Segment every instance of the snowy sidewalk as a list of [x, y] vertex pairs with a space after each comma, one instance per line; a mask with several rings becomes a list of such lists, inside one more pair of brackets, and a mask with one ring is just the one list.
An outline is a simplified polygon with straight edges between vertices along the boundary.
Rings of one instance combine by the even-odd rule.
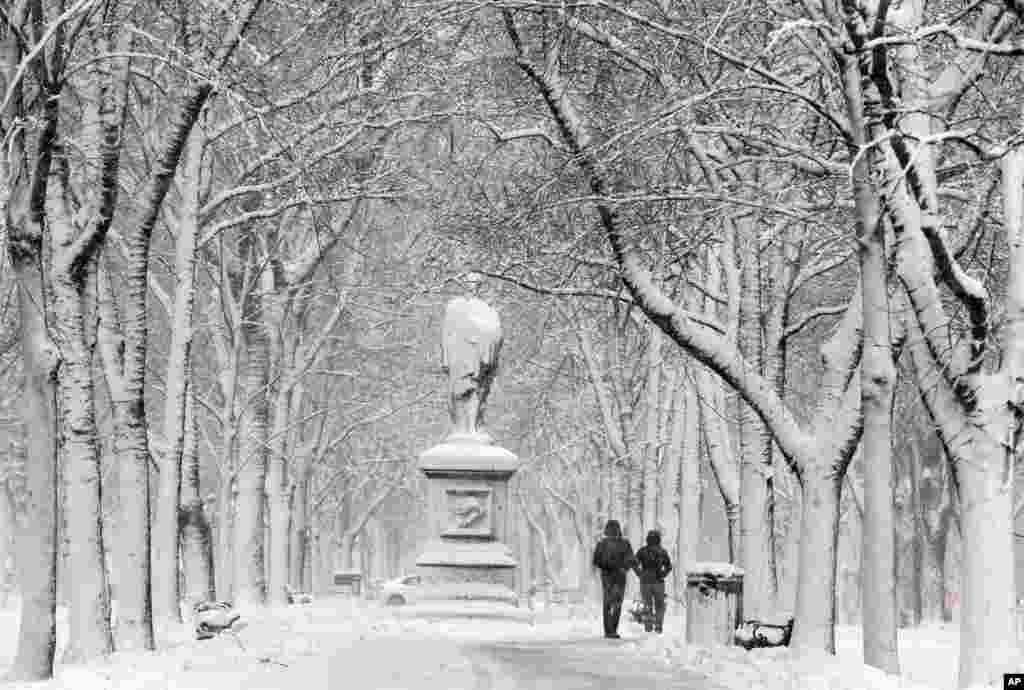
[[[639, 640], [644, 636], [627, 634], [622, 641], [606, 641], [598, 635], [599, 621], [539, 615], [534, 624], [496, 619], [409, 618], [401, 611], [366, 602], [340, 599], [319, 601], [312, 606], [242, 612], [246, 625], [235, 639], [227, 635], [201, 642], [185, 637], [152, 654], [118, 653], [107, 659], [80, 666], [58, 666], [57, 677], [47, 683], [16, 686], [36, 690], [325, 690], [342, 687], [352, 690], [470, 690], [555, 689], [712, 690], [715, 686], [696, 673], [672, 669], [642, 656]], [[10, 663], [16, 630], [6, 624], [0, 642], [0, 664]]]
[[[226, 635], [198, 642], [184, 629], [176, 643], [164, 645], [158, 653], [122, 653], [82, 666], [57, 666], [57, 678], [41, 684], [0, 686], [36, 690], [274, 690], [476, 690], [731, 690], [908, 690], [918, 682], [945, 690], [954, 684], [946, 664], [937, 664], [934, 656], [955, 657], [954, 637], [920, 645], [921, 655], [907, 654], [910, 678], [893, 678], [865, 666], [846, 648], [836, 657], [797, 660], [785, 649], [745, 652], [737, 647], [707, 649], [688, 646], [682, 640], [680, 619], [666, 619], [665, 635], [648, 635], [626, 620], [620, 630], [623, 640], [605, 640], [600, 635], [600, 618], [591, 610], [538, 612], [533, 624], [499, 619], [412, 618], [397, 609], [359, 600], [326, 599], [309, 606], [242, 611], [246, 625], [235, 639]], [[13, 657], [17, 628], [14, 612], [0, 612], [0, 675]], [[59, 616], [58, 641], [66, 639], [65, 616]], [[933, 666], [934, 676], [929, 679], [918, 667]], [[922, 641], [932, 639], [934, 631], [920, 630]]]
[[479, 671], [479, 690], [513, 690], [517, 688], [543, 690], [715, 690], [721, 687], [702, 675], [683, 669], [670, 669], [649, 659], [643, 659], [633, 652], [636, 643], [628, 641], [610, 641], [593, 637], [551, 642], [494, 643], [466, 649]]

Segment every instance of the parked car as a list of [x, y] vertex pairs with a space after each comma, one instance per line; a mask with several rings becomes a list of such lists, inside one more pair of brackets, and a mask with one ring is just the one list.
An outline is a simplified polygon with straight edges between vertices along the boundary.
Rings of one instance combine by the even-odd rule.
[[428, 586], [419, 575], [409, 574], [384, 582], [380, 588], [380, 601], [389, 606], [395, 606], [432, 601], [499, 601], [519, 607], [518, 597], [504, 586], [485, 583], [454, 582], [447, 584], [433, 584]]
[[419, 575], [405, 575], [385, 582], [381, 586], [381, 599], [385, 604], [393, 606], [403, 605], [416, 599], [419, 588], [422, 582]]

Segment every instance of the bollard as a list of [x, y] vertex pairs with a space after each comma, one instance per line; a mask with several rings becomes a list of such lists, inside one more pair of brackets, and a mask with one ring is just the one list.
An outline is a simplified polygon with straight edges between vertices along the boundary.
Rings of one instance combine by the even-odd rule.
[[743, 571], [732, 563], [695, 563], [687, 570], [686, 609], [686, 639], [688, 643], [706, 646], [715, 645], [733, 645], [735, 629], [742, 623], [742, 599]]

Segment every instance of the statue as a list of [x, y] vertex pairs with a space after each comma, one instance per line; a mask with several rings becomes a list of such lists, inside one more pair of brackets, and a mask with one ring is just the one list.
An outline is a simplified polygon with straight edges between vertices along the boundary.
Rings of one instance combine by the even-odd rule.
[[448, 377], [449, 411], [453, 429], [448, 438], [490, 439], [482, 429], [486, 399], [497, 371], [499, 351], [502, 343], [500, 319], [496, 311], [483, 301], [476, 298], [455, 298], [448, 303], [444, 316], [442, 344], [442, 370]]

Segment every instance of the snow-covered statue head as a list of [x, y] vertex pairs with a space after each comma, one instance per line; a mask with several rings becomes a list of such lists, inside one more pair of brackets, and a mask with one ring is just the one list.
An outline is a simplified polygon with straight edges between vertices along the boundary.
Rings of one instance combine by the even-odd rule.
[[498, 357], [502, 341], [500, 320], [496, 311], [480, 299], [459, 297], [451, 300], [446, 307], [443, 325], [442, 350], [442, 369], [448, 378], [449, 409], [452, 425], [451, 437], [489, 438], [482, 430], [485, 405], [498, 365]]

